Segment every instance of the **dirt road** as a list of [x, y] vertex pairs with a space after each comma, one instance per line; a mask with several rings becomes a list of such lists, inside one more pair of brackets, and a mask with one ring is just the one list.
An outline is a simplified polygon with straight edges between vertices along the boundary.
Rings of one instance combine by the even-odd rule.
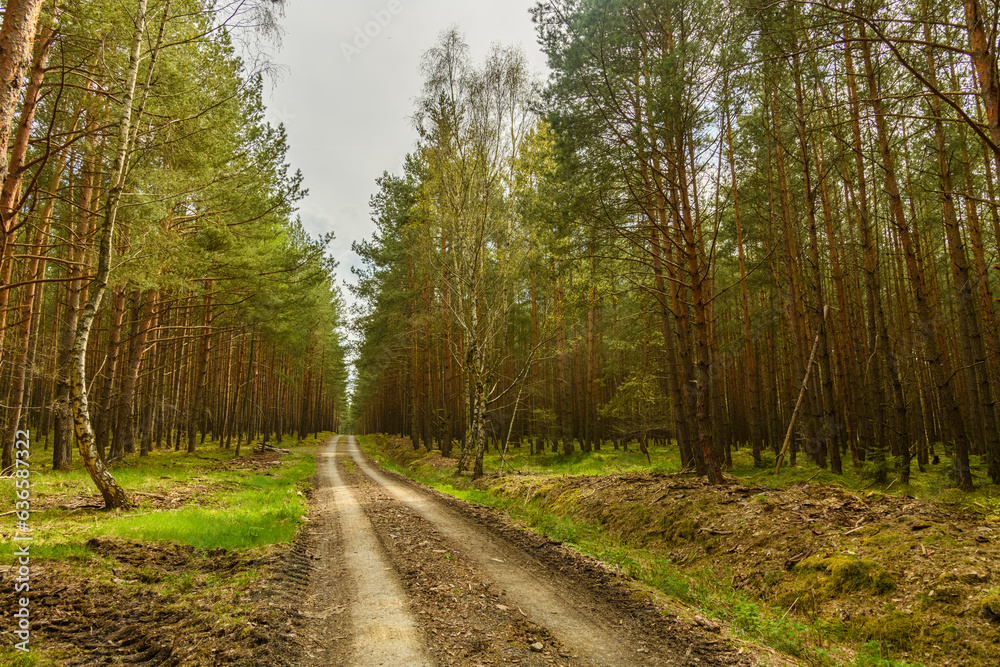
[[310, 530], [314, 563], [302, 610], [306, 619], [303, 651], [306, 665], [397, 666], [420, 665], [554, 665], [606, 667], [697, 665], [748, 665], [752, 663], [734, 647], [710, 635], [665, 617], [598, 565], [536, 535], [518, 529], [493, 514], [424, 488], [380, 469], [366, 459], [352, 436], [333, 439], [317, 457], [317, 484]]

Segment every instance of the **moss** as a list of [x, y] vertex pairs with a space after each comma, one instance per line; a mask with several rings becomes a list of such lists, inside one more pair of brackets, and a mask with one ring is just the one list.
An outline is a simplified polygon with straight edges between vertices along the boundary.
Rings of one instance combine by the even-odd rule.
[[928, 634], [931, 638], [938, 642], [946, 642], [955, 640], [959, 634], [958, 628], [952, 624], [948, 624], [943, 626], [939, 626], [929, 629]]
[[865, 638], [875, 640], [894, 649], [900, 649], [910, 647], [913, 638], [919, 634], [921, 626], [921, 619], [917, 616], [896, 611], [892, 611], [885, 616], [865, 619], [860, 629]]
[[574, 488], [570, 488], [562, 492], [556, 499], [551, 502], [552, 509], [559, 511], [571, 511], [576, 508], [578, 499], [580, 496], [580, 491]]
[[895, 589], [895, 583], [889, 573], [879, 567], [872, 561], [849, 555], [836, 554], [828, 557], [813, 556], [804, 560], [796, 566], [796, 570], [805, 571], [811, 570], [825, 574], [823, 589], [827, 594], [836, 595], [868, 590], [878, 593], [885, 593]]
[[897, 544], [904, 539], [904, 536], [894, 532], [887, 531], [885, 532], [880, 532], [865, 540], [862, 540], [862, 544], [869, 546], [885, 546]]
[[868, 588], [871, 582], [871, 577], [869, 573], [871, 569], [869, 562], [850, 556], [835, 556], [827, 559], [825, 564], [827, 572], [830, 576], [829, 584], [838, 592], [852, 592]]
[[948, 533], [943, 529], [939, 528], [933, 528], [923, 536], [923, 541], [926, 546], [938, 549], [951, 548], [959, 547], [959, 541], [952, 535]]
[[891, 592], [896, 589], [896, 584], [889, 573], [883, 569], [879, 569], [872, 577], [872, 587], [877, 593], [882, 594]]
[[980, 600], [977, 606], [977, 611], [986, 619], [993, 622], [1000, 622], [1000, 594], [994, 592]]
[[531, 501], [540, 500], [545, 500], [546, 497], [556, 486], [555, 482], [551, 484], [540, 485], [529, 495], [531, 496], [527, 499]]
[[692, 540], [697, 535], [698, 527], [698, 522], [690, 517], [684, 517], [677, 521], [673, 522], [672, 526], [666, 531], [664, 537], [668, 543], [678, 543]]

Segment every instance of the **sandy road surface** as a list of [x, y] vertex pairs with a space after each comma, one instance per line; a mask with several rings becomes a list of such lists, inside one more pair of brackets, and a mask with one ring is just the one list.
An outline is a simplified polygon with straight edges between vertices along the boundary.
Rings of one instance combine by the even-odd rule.
[[306, 665], [398, 666], [449, 665], [557, 665], [599, 667], [698, 665], [750, 665], [750, 661], [728, 643], [667, 619], [600, 568], [544, 539], [504, 524], [497, 517], [383, 471], [368, 461], [351, 436], [332, 439], [317, 458], [317, 481], [311, 530], [315, 537], [314, 564], [305, 605], [304, 651]]
[[[338, 437], [317, 456], [317, 490], [315, 501], [326, 533], [320, 543], [320, 566], [317, 571], [307, 616], [324, 621], [341, 616], [346, 606], [352, 640], [348, 646], [338, 645], [344, 636], [331, 637], [330, 632], [336, 631], [338, 623], [325, 624], [323, 636], [316, 640], [319, 650], [312, 660], [318, 664], [347, 664], [363, 667], [412, 665], [421, 667], [433, 664], [425, 654], [422, 641], [396, 573], [383, 555], [371, 523], [365, 516], [351, 486], [344, 482], [336, 461], [338, 455]], [[334, 567], [341, 576], [330, 576]], [[334, 594], [331, 588], [341, 589]]]

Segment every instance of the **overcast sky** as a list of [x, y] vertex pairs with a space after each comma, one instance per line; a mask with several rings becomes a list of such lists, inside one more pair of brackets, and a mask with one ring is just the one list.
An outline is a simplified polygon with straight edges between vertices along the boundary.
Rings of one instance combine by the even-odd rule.
[[[463, 30], [475, 61], [482, 60], [491, 43], [522, 44], [532, 67], [543, 74], [546, 61], [538, 48], [529, 11], [535, 0], [290, 0], [286, 3], [283, 44], [275, 59], [286, 69], [265, 96], [271, 122], [284, 122], [289, 135], [291, 165], [303, 172], [310, 195], [301, 204], [300, 214], [307, 230], [314, 235], [331, 231], [337, 235], [330, 252], [340, 263], [340, 281], [351, 279], [350, 266], [358, 261], [350, 249], [352, 241], [371, 236], [372, 228], [368, 205], [382, 171], [401, 172], [404, 156], [414, 148], [416, 136], [410, 119], [422, 82], [418, 69], [421, 54], [434, 45], [440, 33], [453, 24]], [[358, 36], [366, 30], [375, 37]]]

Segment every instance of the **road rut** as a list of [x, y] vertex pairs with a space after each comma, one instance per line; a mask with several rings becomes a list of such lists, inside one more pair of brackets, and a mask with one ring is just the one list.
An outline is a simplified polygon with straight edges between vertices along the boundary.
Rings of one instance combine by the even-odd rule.
[[347, 450], [361, 471], [383, 488], [391, 496], [411, 509], [430, 523], [461, 553], [475, 563], [486, 575], [503, 588], [508, 598], [534, 622], [546, 627], [570, 654], [585, 656], [588, 663], [600, 667], [630, 667], [636, 664], [636, 653], [622, 646], [618, 638], [596, 614], [586, 614], [580, 609], [597, 610], [598, 600], [581, 598], [580, 594], [569, 595], [570, 584], [508, 544], [482, 532], [481, 528], [441, 506], [432, 498], [417, 492], [379, 473], [364, 460], [355, 437], [347, 438]]
[[[340, 545], [329, 533], [321, 543], [321, 560], [336, 561], [338, 547], [343, 560], [342, 571], [351, 589], [347, 602], [353, 639], [345, 662], [341, 662], [336, 654], [314, 662], [352, 665], [358, 667], [428, 667], [434, 664], [423, 650], [423, 643], [396, 572], [387, 562], [371, 524], [364, 514], [350, 486], [343, 481], [337, 462], [340, 437], [333, 440], [317, 457], [317, 505], [336, 516], [336, 534], [341, 537]], [[329, 622], [331, 616], [337, 615], [344, 607], [328, 599], [325, 608], [311, 609], [311, 616]], [[320, 584], [327, 586], [343, 585], [343, 581], [333, 582], [328, 578]], [[328, 641], [340, 639], [327, 636]], [[328, 519], [325, 527], [331, 527]], [[325, 606], [321, 598], [319, 606]]]
[[304, 666], [481, 667], [516, 664], [520, 667], [714, 667], [724, 665], [747, 667], [753, 663], [746, 654], [722, 639], [666, 616], [597, 562], [582, 557], [542, 537], [513, 526], [501, 516], [448, 497], [371, 464], [352, 435], [332, 439], [318, 455], [314, 506], [304, 538], [312, 565], [300, 642]]

